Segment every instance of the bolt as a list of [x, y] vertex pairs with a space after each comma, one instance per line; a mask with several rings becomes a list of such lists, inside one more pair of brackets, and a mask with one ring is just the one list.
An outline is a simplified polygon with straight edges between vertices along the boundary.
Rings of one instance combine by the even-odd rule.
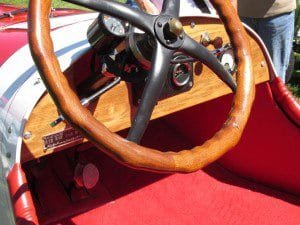
[[160, 22], [157, 23], [158, 27], [162, 27], [162, 23]]
[[171, 41], [170, 40], [166, 40], [166, 44], [171, 44]]
[[265, 61], [262, 61], [261, 63], [261, 67], [265, 67], [266, 64]]
[[7, 131], [10, 135], [12, 132], [12, 125], [11, 125], [7, 128]]
[[34, 83], [34, 85], [36, 85], [40, 83], [41, 81], [41, 79], [39, 77]]
[[193, 28], [196, 26], [195, 22], [191, 22], [190, 27]]
[[179, 36], [180, 39], [183, 39], [183, 35], [181, 33]]
[[11, 158], [11, 153], [9, 152], [7, 152], [6, 155], [7, 158]]
[[23, 134], [23, 138], [27, 140], [27, 139], [31, 138], [31, 132], [28, 131]]

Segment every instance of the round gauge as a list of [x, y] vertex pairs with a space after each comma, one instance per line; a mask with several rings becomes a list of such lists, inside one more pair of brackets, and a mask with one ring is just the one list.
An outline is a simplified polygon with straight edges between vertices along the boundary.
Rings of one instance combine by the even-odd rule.
[[101, 54], [109, 54], [113, 52], [114, 50], [125, 38], [128, 26], [127, 23], [120, 20], [111, 16], [110, 16], [103, 14], [99, 14], [98, 18], [93, 21], [93, 23], [89, 26], [87, 34], [88, 40], [91, 45], [95, 50]]
[[219, 59], [221, 63], [225, 68], [227, 70], [231, 73], [234, 73], [236, 69], [236, 65], [234, 57], [234, 54], [232, 49], [229, 49], [227, 50], [223, 53], [218, 56]]
[[125, 32], [125, 27], [122, 21], [118, 19], [107, 15], [103, 15], [102, 21], [107, 30], [109, 31], [113, 34], [117, 36], [125, 36], [126, 30]]
[[180, 64], [176, 64], [173, 69], [172, 79], [174, 84], [178, 87], [180, 87], [184, 86], [189, 82], [190, 78], [190, 68], [189, 64], [183, 63], [178, 63]]

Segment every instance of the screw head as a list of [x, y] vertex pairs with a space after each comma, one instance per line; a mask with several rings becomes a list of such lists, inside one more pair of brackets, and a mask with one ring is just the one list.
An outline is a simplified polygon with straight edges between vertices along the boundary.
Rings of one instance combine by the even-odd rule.
[[24, 131], [23, 138], [27, 140], [27, 139], [31, 138], [31, 134], [32, 136], [31, 132], [27, 131], [25, 133]]
[[160, 22], [157, 23], [158, 27], [162, 27], [162, 23]]
[[7, 129], [7, 131], [10, 135], [12, 132], [12, 128], [13, 130], [12, 125], [10, 125]]
[[11, 158], [11, 154], [12, 153], [8, 152], [5, 154], [8, 159]]
[[191, 28], [194, 28], [196, 26], [195, 22], [191, 22], [190, 25]]
[[37, 85], [41, 83], [41, 78], [38, 78], [34, 83], [34, 85]]

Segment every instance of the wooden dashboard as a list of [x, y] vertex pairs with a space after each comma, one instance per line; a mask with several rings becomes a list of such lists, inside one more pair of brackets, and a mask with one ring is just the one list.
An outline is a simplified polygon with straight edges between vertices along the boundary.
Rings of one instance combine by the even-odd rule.
[[[22, 153], [21, 157], [23, 162], [39, 158], [51, 153], [79, 143], [88, 141], [72, 129], [67, 123], [63, 122], [54, 127], [49, 124], [59, 116], [57, 109], [48, 93], [46, 93], [38, 102], [32, 112], [25, 126], [23, 138]], [[169, 114], [222, 96], [232, 92], [211, 70], [199, 63], [195, 63], [194, 68], [194, 86], [190, 91], [159, 101], [152, 115], [151, 119], [155, 119]], [[131, 124], [130, 120], [135, 110], [131, 103], [131, 99], [128, 86], [124, 81], [112, 89], [101, 96], [92, 107], [93, 115], [107, 126], [113, 132], [119, 131], [128, 128]], [[204, 18], [196, 17], [194, 18], [183, 18], [182, 21], [186, 32], [197, 41], [201, 41], [201, 36], [205, 33], [209, 34], [210, 38], [221, 37], [224, 43], [229, 43], [228, 37], [220, 20], [213, 18]], [[253, 61], [253, 68], [256, 85], [269, 80], [269, 73], [267, 59], [265, 58], [260, 46], [255, 38], [249, 35]], [[45, 148], [45, 137], [54, 134], [59, 134], [52, 138], [60, 138], [70, 134], [77, 136], [74, 140], [64, 143], [57, 147], [51, 147]], [[207, 48], [213, 49], [211, 45]]]

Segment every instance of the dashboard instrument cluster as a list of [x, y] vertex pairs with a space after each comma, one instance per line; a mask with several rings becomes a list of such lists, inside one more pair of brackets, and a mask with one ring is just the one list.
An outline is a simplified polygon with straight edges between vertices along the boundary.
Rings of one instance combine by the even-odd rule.
[[[93, 50], [87, 55], [73, 64], [65, 73], [73, 80], [85, 80], [80, 83], [79, 97], [90, 100], [86, 106], [94, 116], [113, 132], [121, 131], [131, 126], [131, 118], [137, 107], [149, 74], [153, 44], [150, 36], [132, 27], [128, 23], [101, 13], [96, 20], [89, 26], [87, 36]], [[231, 89], [218, 78], [208, 67], [184, 54], [176, 52], [170, 65], [169, 78], [165, 85], [160, 98], [153, 112], [151, 119], [155, 119], [223, 96], [231, 93]], [[46, 93], [35, 106], [25, 126], [24, 133], [29, 132], [33, 135], [29, 138], [23, 138], [22, 161], [27, 161], [41, 157], [71, 146], [88, 141], [63, 120], [52, 127], [51, 123], [59, 118], [60, 114], [48, 93]], [[185, 32], [198, 42], [202, 43], [204, 35], [209, 42], [206, 46], [220, 61], [225, 68], [235, 77], [236, 67], [233, 50], [230, 45], [228, 37], [222, 23], [218, 18], [204, 17], [182, 17], [181, 21]], [[269, 73], [265, 56], [257, 39], [249, 33], [253, 61], [261, 63], [255, 63], [253, 68], [256, 85], [269, 80]], [[63, 137], [56, 143], [52, 140]], [[87, 70], [84, 74], [81, 72], [83, 67]], [[92, 66], [87, 66], [85, 62], [90, 62]]]

